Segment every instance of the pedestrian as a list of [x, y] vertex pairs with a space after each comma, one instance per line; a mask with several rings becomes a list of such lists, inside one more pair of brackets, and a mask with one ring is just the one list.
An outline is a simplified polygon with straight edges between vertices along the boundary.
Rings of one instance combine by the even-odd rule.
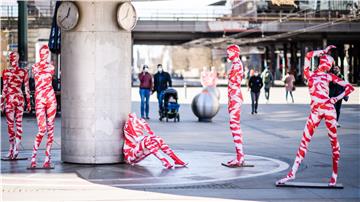
[[149, 119], [149, 103], [150, 95], [153, 85], [152, 79], [152, 75], [149, 73], [149, 69], [147, 65], [144, 65], [141, 73], [138, 74], [138, 76], [140, 83], [140, 87], [139, 91], [141, 99], [141, 108], [140, 106], [141, 114], [141, 118], [148, 119]]
[[261, 77], [260, 76], [258, 71], [256, 70], [255, 69], [254, 75], [250, 77], [249, 82], [249, 87], [251, 91], [252, 109], [251, 115], [252, 114], [257, 114], [258, 102], [261, 88], [263, 87], [263, 82]]
[[288, 70], [284, 80], [286, 93], [286, 100], [288, 103], [288, 95], [289, 93], [292, 99], [292, 103], [294, 103], [293, 93], [292, 93], [295, 89], [294, 83], [295, 81], [295, 77], [291, 74], [290, 70], [289, 72]]
[[172, 82], [170, 74], [167, 72], [163, 71], [163, 68], [161, 64], [158, 64], [157, 67], [157, 72], [154, 76], [154, 85], [153, 92], [157, 91], [157, 95], [159, 110], [160, 118], [162, 117], [163, 101], [162, 102], [164, 92], [168, 87], [172, 87]]
[[271, 85], [272, 87], [273, 80], [273, 76], [269, 69], [266, 67], [264, 71], [262, 72], [261, 77], [263, 81], [265, 94], [266, 102], [267, 103], [269, 102], [270, 90]]
[[[329, 84], [329, 97], [336, 97], [341, 94], [345, 91], [345, 88], [337, 83], [331, 82]], [[346, 101], [348, 100], [348, 96], [343, 97], [345, 98], [341, 99], [339, 99], [334, 105], [336, 112], [337, 116], [336, 117], [337, 122], [336, 124], [338, 128], [342, 126], [339, 123], [340, 112], [343, 99]], [[344, 78], [340, 71], [340, 69], [338, 66], [334, 66], [329, 72], [335, 75], [341, 79], [344, 80]]]

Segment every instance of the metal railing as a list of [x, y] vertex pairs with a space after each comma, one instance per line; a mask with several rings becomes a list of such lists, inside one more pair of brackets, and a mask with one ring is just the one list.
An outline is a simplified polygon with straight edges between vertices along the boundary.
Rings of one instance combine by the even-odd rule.
[[227, 15], [231, 15], [231, 9], [225, 8], [220, 8], [216, 9], [191, 9], [181, 10], [169, 9], [163, 10], [159, 9], [151, 10], [143, 10], [137, 9], [138, 11], [138, 19], [140, 20], [151, 21], [211, 21], [216, 20], [216, 19]]

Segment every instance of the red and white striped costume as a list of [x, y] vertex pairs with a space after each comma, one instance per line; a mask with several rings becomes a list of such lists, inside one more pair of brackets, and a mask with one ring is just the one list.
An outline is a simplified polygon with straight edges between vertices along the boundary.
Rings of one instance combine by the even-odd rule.
[[[188, 165], [177, 157], [173, 151], [164, 141], [161, 137], [155, 136], [148, 123], [143, 119], [137, 118], [136, 113], [130, 113], [124, 127], [124, 136], [125, 140], [123, 148], [124, 157], [126, 162], [132, 165], [139, 162], [151, 154], [155, 155], [163, 164], [164, 167], [168, 169], [172, 168], [173, 166], [160, 152], [159, 150], [163, 151], [166, 154], [173, 159], [176, 167], [182, 167]], [[147, 134], [143, 133], [146, 132]]]
[[240, 125], [241, 106], [243, 101], [243, 97], [241, 91], [241, 83], [244, 76], [244, 70], [243, 65], [239, 57], [240, 49], [237, 45], [230, 45], [227, 49], [228, 58], [232, 63], [231, 69], [228, 76], [229, 79], [228, 84], [228, 109], [230, 116], [230, 128], [234, 140], [236, 152], [236, 158], [226, 163], [229, 166], [241, 166], [244, 162], [243, 142], [242, 131]]
[[205, 69], [201, 72], [201, 83], [203, 87], [216, 87], [217, 83], [217, 75], [215, 71], [209, 71]]
[[[335, 46], [329, 46], [324, 50], [311, 51], [306, 54], [304, 70], [304, 75], [307, 80], [311, 99], [311, 113], [307, 121], [296, 157], [292, 168], [285, 178], [281, 179], [276, 183], [284, 183], [295, 178], [297, 170], [305, 156], [307, 149], [315, 130], [319, 125], [321, 120], [325, 118], [325, 124], [327, 128], [332, 150], [333, 169], [331, 178], [328, 185], [332, 186], [335, 185], [337, 181], [338, 169], [338, 163], [340, 156], [340, 146], [337, 137], [336, 116], [336, 112], [333, 104], [344, 97], [350, 94], [354, 89], [349, 83], [342, 80], [333, 74], [327, 73], [331, 68], [334, 63], [334, 59], [328, 54], [331, 48], [335, 48]], [[337, 97], [329, 97], [329, 82], [333, 82], [345, 87], [345, 91]], [[310, 71], [310, 62], [312, 57], [316, 56], [320, 58], [319, 67], [313, 72]]]
[[34, 77], [35, 83], [35, 104], [36, 114], [38, 126], [38, 133], [35, 138], [32, 156], [31, 161], [31, 167], [36, 167], [36, 159], [37, 151], [42, 140], [42, 139], [47, 131], [48, 136], [45, 153], [46, 157], [44, 162], [43, 167], [50, 167], [51, 159], [51, 147], [53, 143], [54, 137], [54, 125], [55, 121], [56, 111], [57, 104], [54, 90], [52, 86], [52, 79], [55, 72], [54, 66], [48, 63], [47, 59], [49, 55], [49, 49], [47, 45], [43, 45], [39, 51], [40, 57], [40, 61], [32, 66], [32, 73]]
[[[23, 131], [22, 128], [22, 121], [24, 109], [24, 98], [23, 93], [21, 89], [23, 82], [25, 85], [25, 92], [27, 104], [27, 110], [30, 111], [30, 100], [29, 79], [28, 72], [24, 69], [19, 68], [18, 63], [19, 56], [18, 56], [17, 52], [11, 52], [9, 56], [10, 63], [10, 67], [3, 71], [2, 75], [3, 79], [3, 90], [1, 100], [1, 110], [5, 111], [6, 118], [8, 126], [8, 132], [10, 145], [9, 150], [7, 157], [11, 159], [15, 159], [18, 154]], [[16, 125], [16, 132], [15, 134], [14, 121]]]

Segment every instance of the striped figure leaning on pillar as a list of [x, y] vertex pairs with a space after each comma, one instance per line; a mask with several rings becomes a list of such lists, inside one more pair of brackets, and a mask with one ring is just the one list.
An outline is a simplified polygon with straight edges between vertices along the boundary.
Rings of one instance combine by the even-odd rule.
[[160, 152], [160, 150], [169, 156], [174, 162], [176, 167], [185, 167], [188, 163], [183, 162], [174, 152], [164, 141], [161, 137], [155, 135], [151, 129], [148, 123], [143, 119], [137, 117], [135, 113], [130, 113], [124, 127], [124, 132], [125, 142], [123, 147], [123, 151], [125, 160], [128, 164], [133, 165], [139, 162], [145, 158], [149, 155], [152, 154], [160, 160], [165, 168], [168, 169], [172, 168], [173, 166]]
[[[330, 44], [326, 49], [322, 50], [311, 51], [306, 54], [304, 70], [304, 75], [307, 80], [311, 99], [311, 113], [307, 120], [306, 124], [298, 151], [292, 168], [285, 178], [278, 180], [275, 184], [283, 184], [290, 180], [294, 180], [297, 171], [301, 163], [305, 156], [307, 149], [315, 130], [319, 125], [322, 119], [325, 119], [325, 124], [327, 128], [332, 150], [332, 160], [333, 162], [332, 175], [329, 182], [329, 186], [335, 186], [337, 182], [338, 170], [338, 162], [340, 158], [340, 146], [337, 138], [336, 113], [334, 105], [337, 101], [350, 94], [355, 89], [347, 82], [342, 80], [332, 73], [328, 73], [334, 64], [334, 59], [329, 55], [329, 51], [333, 48], [337, 48]], [[329, 97], [329, 82], [333, 82], [345, 87], [345, 91], [336, 97]], [[313, 56], [319, 57], [320, 60], [318, 68], [313, 72], [310, 71], [310, 61]]]
[[34, 77], [35, 83], [35, 103], [36, 115], [38, 127], [38, 133], [35, 138], [30, 168], [36, 168], [36, 161], [37, 151], [42, 140], [47, 131], [48, 137], [46, 147], [45, 155], [46, 155], [44, 163], [42, 168], [51, 168], [51, 147], [53, 143], [54, 137], [54, 128], [56, 112], [57, 104], [54, 90], [52, 86], [52, 79], [55, 72], [54, 66], [48, 63], [47, 60], [49, 56], [49, 49], [47, 45], [44, 45], [39, 49], [40, 61], [32, 66], [32, 72]]
[[244, 76], [244, 70], [243, 65], [240, 59], [240, 50], [239, 46], [233, 44], [227, 47], [227, 55], [228, 61], [232, 61], [232, 65], [228, 77], [229, 81], [228, 82], [228, 110], [230, 117], [230, 128], [233, 138], [235, 144], [236, 154], [236, 158], [226, 163], [222, 164], [222, 165], [230, 167], [240, 167], [244, 166], [244, 159], [242, 130], [241, 129], [240, 124], [241, 106], [243, 102], [243, 97], [241, 91], [241, 83]]
[[[9, 55], [10, 66], [2, 72], [3, 82], [3, 88], [1, 100], [1, 110], [5, 112], [5, 115], [8, 126], [8, 132], [10, 145], [8, 154], [7, 154], [6, 158], [11, 159], [16, 159], [18, 155], [19, 151], [19, 147], [22, 137], [23, 130], [22, 129], [22, 121], [24, 109], [24, 98], [23, 93], [21, 89], [23, 82], [25, 86], [25, 91], [27, 106], [27, 111], [31, 111], [30, 101], [29, 78], [28, 74], [26, 69], [21, 69], [18, 65], [19, 56], [17, 52], [11, 52]], [[16, 124], [16, 133], [14, 127]]]

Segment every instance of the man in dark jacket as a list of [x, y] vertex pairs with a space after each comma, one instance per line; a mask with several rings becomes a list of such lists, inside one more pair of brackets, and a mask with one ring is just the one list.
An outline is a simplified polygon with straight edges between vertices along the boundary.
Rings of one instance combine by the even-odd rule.
[[[335, 97], [339, 95], [345, 91], [345, 88], [336, 83], [330, 82], [329, 85], [329, 97]], [[341, 127], [342, 126], [338, 123], [339, 119], [342, 102], [342, 99], [339, 99], [334, 105], [336, 111], [337, 117], [337, 127]], [[330, 71], [337, 76], [342, 79], [344, 79], [343, 75], [341, 75], [340, 69], [338, 66], [334, 66]], [[348, 98], [346, 95], [343, 99], [347, 102]]]
[[163, 71], [162, 65], [158, 63], [157, 68], [158, 72], [154, 75], [154, 87], [153, 92], [157, 91], [157, 97], [159, 106], [159, 110], [161, 113], [162, 108], [162, 104], [163, 94], [165, 90], [169, 87], [172, 87], [172, 81], [169, 73]]
[[261, 88], [263, 87], [263, 83], [262, 79], [259, 75], [259, 72], [256, 70], [254, 75], [250, 77], [248, 86], [251, 90], [252, 107], [252, 111], [251, 114], [252, 114], [256, 113], [257, 115], [258, 101], [259, 97]]

